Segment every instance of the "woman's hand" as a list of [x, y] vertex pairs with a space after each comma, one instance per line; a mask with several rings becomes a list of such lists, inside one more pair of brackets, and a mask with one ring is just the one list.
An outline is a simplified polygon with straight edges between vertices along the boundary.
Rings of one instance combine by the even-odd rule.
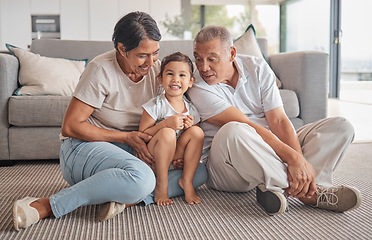
[[306, 197], [310, 199], [316, 191], [317, 187], [315, 181], [315, 171], [312, 165], [302, 156], [299, 160], [292, 163], [288, 163], [288, 175], [289, 187], [286, 191], [289, 195], [298, 198]]
[[140, 132], [134, 131], [130, 132], [128, 132], [126, 136], [125, 143], [132, 147], [136, 153], [136, 157], [140, 159], [150, 166], [151, 167], [154, 163], [153, 157], [150, 153], [147, 147], [146, 143], [151, 140], [152, 136], [148, 134]]

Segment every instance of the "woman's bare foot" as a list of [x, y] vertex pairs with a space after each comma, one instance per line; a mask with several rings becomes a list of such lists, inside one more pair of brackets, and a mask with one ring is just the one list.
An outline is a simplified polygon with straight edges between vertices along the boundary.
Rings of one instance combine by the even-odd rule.
[[179, 180], [179, 186], [184, 190], [185, 194], [185, 198], [186, 202], [187, 202], [191, 205], [198, 204], [201, 202], [201, 199], [197, 196], [193, 185], [192, 182], [184, 181], [181, 176], [181, 178]]
[[49, 197], [45, 197], [40, 199], [39, 199], [31, 203], [30, 202], [30, 206], [36, 209], [39, 213], [40, 220], [41, 219], [51, 216], [53, 214], [52, 211], [49, 200]]
[[154, 199], [158, 206], [163, 206], [173, 204], [173, 202], [168, 196], [168, 186], [164, 186], [157, 184], [156, 183], [155, 191], [155, 195]]

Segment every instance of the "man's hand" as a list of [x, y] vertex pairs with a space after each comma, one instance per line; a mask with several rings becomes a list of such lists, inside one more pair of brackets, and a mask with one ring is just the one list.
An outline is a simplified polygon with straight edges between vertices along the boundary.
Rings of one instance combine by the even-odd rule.
[[301, 155], [301, 159], [292, 163], [288, 163], [288, 175], [289, 187], [286, 191], [289, 195], [298, 198], [306, 197], [308, 198], [312, 197], [315, 192], [316, 192], [317, 186], [315, 182], [315, 171], [312, 165]]
[[146, 143], [151, 140], [152, 136], [149, 135], [145, 133], [133, 131], [134, 132], [128, 132], [126, 136], [125, 143], [132, 147], [136, 153], [136, 157], [140, 159], [150, 166], [151, 167], [154, 163], [153, 157], [150, 153], [147, 147]]

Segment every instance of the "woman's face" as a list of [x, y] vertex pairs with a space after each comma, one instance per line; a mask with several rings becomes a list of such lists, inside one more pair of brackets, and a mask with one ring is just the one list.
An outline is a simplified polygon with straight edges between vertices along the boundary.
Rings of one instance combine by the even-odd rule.
[[144, 39], [140, 41], [140, 42], [137, 48], [133, 49], [126, 53], [123, 44], [119, 43], [118, 48], [122, 56], [125, 63], [123, 70], [125, 74], [129, 75], [133, 74], [137, 76], [144, 76], [148, 74], [150, 69], [154, 64], [154, 62], [158, 60], [159, 48], [159, 42], [149, 39]]

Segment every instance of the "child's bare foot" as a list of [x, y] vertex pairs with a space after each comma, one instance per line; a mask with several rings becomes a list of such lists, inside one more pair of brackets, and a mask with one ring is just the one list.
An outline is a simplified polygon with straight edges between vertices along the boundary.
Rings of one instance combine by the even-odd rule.
[[184, 190], [185, 194], [185, 198], [186, 202], [187, 202], [191, 205], [195, 204], [199, 204], [201, 201], [201, 199], [197, 196], [193, 185], [192, 182], [184, 181], [181, 176], [181, 178], [179, 180], [179, 186]]
[[155, 195], [154, 199], [158, 206], [163, 206], [173, 204], [173, 202], [168, 196], [168, 187], [166, 186], [161, 186], [157, 184], [155, 188]]

